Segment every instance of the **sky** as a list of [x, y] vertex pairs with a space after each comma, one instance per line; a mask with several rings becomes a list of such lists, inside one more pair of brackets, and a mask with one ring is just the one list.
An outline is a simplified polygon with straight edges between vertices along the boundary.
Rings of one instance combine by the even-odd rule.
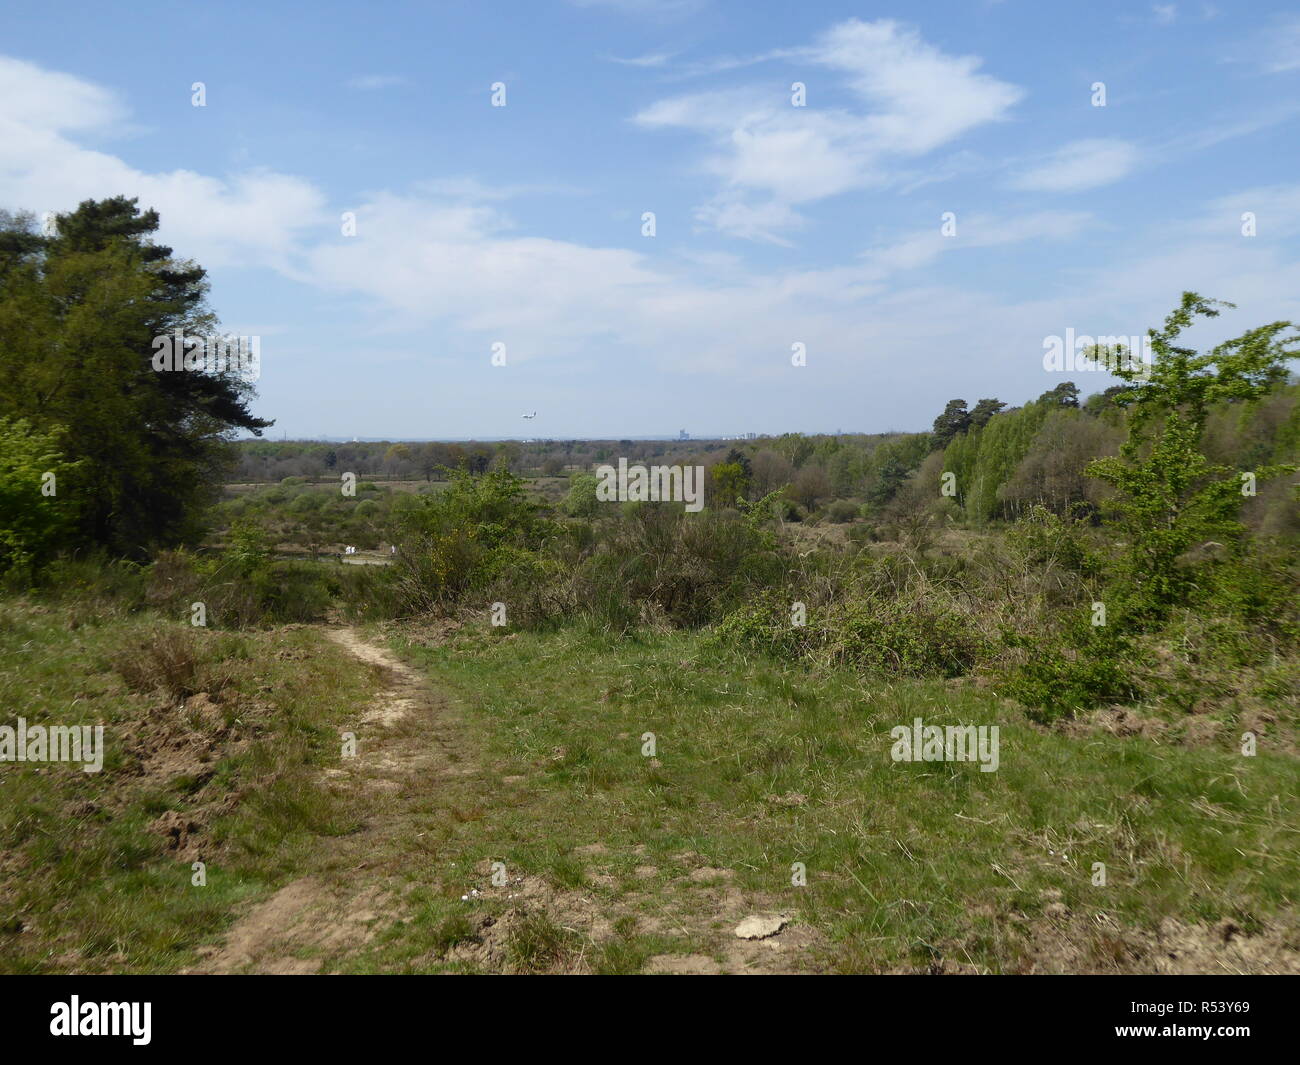
[[752, 0], [483, 0], [413, 3], [84, 3], [8, 0], [0, 11], [0, 207], [44, 213], [123, 193], [161, 212], [160, 239], [209, 269], [211, 304], [228, 332], [261, 339], [256, 414], [276, 422], [268, 437], [549, 438], [923, 430], [953, 397], [1022, 403], [1071, 378], [1086, 395], [1116, 382], [1100, 372], [1064, 374], [1043, 364], [1048, 337], [1144, 334], [1190, 289], [1238, 306], [1191, 336], [1209, 344], [1300, 311], [1300, 6], [1251, 0], [1218, 4], [956, 0], [883, 4]]

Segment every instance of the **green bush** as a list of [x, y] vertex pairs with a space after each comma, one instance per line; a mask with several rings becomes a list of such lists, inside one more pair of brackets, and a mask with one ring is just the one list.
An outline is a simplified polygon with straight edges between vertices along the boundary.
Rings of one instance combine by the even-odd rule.
[[481, 591], [499, 575], [508, 555], [501, 554], [505, 548], [537, 549], [554, 531], [554, 524], [543, 518], [540, 506], [527, 497], [523, 480], [500, 468], [478, 477], [457, 471], [448, 489], [436, 495], [418, 496], [403, 506], [399, 519], [401, 543], [398, 558], [401, 590], [411, 611], [420, 612], [459, 603], [467, 596]]
[[1026, 706], [1031, 719], [1044, 723], [1102, 705], [1126, 702], [1140, 695], [1137, 685], [1122, 664], [1132, 653], [1131, 642], [1112, 628], [1079, 622], [1070, 626], [1067, 633], [1054, 637], [1031, 637], [1006, 634], [1008, 643], [1022, 647], [1028, 652], [1026, 659], [1004, 673], [1003, 682], [1005, 693]]
[[757, 589], [779, 579], [782, 567], [771, 536], [750, 520], [733, 511], [707, 511], [687, 516], [680, 507], [663, 504], [629, 504], [625, 516], [605, 530], [603, 539], [577, 572], [577, 597], [585, 612], [614, 631], [622, 631], [644, 617], [682, 626], [702, 625], [720, 619]]
[[40, 566], [49, 560], [55, 552], [71, 545], [78, 510], [74, 479], [80, 463], [69, 463], [63, 456], [60, 446], [62, 431], [38, 432], [24, 419], [0, 418], [0, 574], [12, 568]]
[[719, 627], [718, 636], [724, 643], [738, 642], [785, 659], [844, 664], [869, 672], [895, 676], [926, 677], [954, 677], [968, 673], [988, 651], [988, 642], [974, 619], [918, 595], [864, 597], [805, 607], [804, 625], [795, 625], [793, 614], [795, 600], [791, 594], [768, 590], [754, 602], [730, 615]]
[[826, 514], [831, 521], [840, 524], [852, 522], [859, 516], [861, 506], [848, 500], [837, 500], [830, 503], [826, 508]]
[[1088, 541], [1085, 522], [1063, 518], [1041, 505], [1035, 505], [1007, 531], [1008, 544], [1020, 551], [1025, 561], [1036, 568], [1057, 567], [1082, 576], [1095, 576], [1101, 571], [1101, 565]]

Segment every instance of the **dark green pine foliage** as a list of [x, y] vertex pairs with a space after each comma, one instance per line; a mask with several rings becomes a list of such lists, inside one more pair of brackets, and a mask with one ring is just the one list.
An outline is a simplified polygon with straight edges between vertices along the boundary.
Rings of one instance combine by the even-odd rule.
[[191, 540], [200, 533], [198, 521], [228, 455], [227, 440], [239, 429], [257, 434], [271, 423], [250, 414], [251, 384], [236, 373], [205, 371], [157, 372], [154, 368], [155, 338], [182, 330], [186, 336], [216, 337], [218, 322], [206, 305], [207, 275], [199, 265], [175, 258], [172, 249], [151, 240], [160, 222], [156, 211], [139, 211], [133, 198], [84, 201], [76, 210], [58, 217], [54, 235], [39, 234], [30, 216], [0, 216], [0, 414], [25, 418], [36, 431], [58, 433], [65, 460], [77, 468], [71, 483], [59, 489], [77, 494], [79, 521], [72, 545], [98, 545], [125, 556], [143, 556], [155, 547]]

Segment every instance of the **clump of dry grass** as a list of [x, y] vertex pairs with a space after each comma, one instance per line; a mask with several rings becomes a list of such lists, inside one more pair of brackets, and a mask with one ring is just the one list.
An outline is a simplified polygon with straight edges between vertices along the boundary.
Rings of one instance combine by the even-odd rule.
[[161, 691], [174, 700], [180, 700], [202, 691], [218, 691], [232, 683], [230, 668], [221, 666], [224, 650], [215, 639], [186, 628], [163, 628], [155, 631], [148, 637], [117, 652], [111, 659], [112, 668], [120, 675], [130, 690], [142, 693]]

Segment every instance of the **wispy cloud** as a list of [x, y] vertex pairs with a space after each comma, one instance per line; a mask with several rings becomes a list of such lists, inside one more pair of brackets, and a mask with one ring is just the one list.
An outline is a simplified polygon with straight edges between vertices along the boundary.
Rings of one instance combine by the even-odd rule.
[[1288, 19], [1281, 21], [1269, 36], [1269, 42], [1265, 47], [1263, 62], [1264, 69], [1271, 73], [1280, 73], [1300, 69], [1300, 16], [1293, 16]]
[[644, 68], [656, 68], [665, 66], [679, 52], [659, 52], [655, 53], [648, 53], [642, 56], [625, 58], [611, 55], [603, 57], [606, 61], [622, 65]]
[[1251, 31], [1226, 46], [1222, 58], [1222, 62], [1239, 64], [1264, 74], [1285, 74], [1300, 68], [1300, 14], [1288, 14], [1255, 20]]
[[414, 187], [417, 192], [438, 198], [468, 202], [502, 202], [526, 196], [553, 195], [585, 195], [587, 190], [573, 186], [557, 184], [520, 183], [505, 185], [493, 185], [485, 183], [471, 176], [461, 176], [426, 180], [417, 183]]
[[1110, 184], [1127, 176], [1136, 166], [1139, 156], [1138, 149], [1131, 143], [1115, 139], [1086, 139], [1068, 143], [1012, 180], [1013, 187], [1028, 191], [1075, 192]]
[[932, 229], [908, 237], [895, 243], [867, 251], [862, 257], [875, 276], [882, 279], [900, 271], [912, 270], [928, 265], [945, 252], [959, 253], [966, 250], [1001, 246], [1043, 240], [1063, 240], [1078, 235], [1093, 219], [1086, 211], [1043, 211], [1021, 216], [1010, 216], [981, 213], [959, 218], [954, 237], [943, 236], [937, 218]]
[[372, 74], [353, 77], [346, 82], [347, 87], [364, 91], [372, 91], [407, 84], [408, 79], [402, 76], [390, 74]]
[[981, 125], [1001, 119], [1023, 95], [1022, 89], [980, 72], [980, 59], [947, 55], [923, 41], [917, 32], [887, 19], [869, 23], [854, 19], [836, 25], [809, 46], [761, 56], [791, 58], [838, 73], [860, 105], [856, 108], [796, 107], [787, 93], [771, 88], [729, 89], [658, 100], [634, 117], [644, 128], [683, 129], [707, 137], [712, 149], [701, 165], [723, 183], [715, 198], [700, 208], [696, 216], [727, 234], [781, 243], [780, 233], [802, 224], [795, 206], [887, 181], [900, 160], [923, 156]]

